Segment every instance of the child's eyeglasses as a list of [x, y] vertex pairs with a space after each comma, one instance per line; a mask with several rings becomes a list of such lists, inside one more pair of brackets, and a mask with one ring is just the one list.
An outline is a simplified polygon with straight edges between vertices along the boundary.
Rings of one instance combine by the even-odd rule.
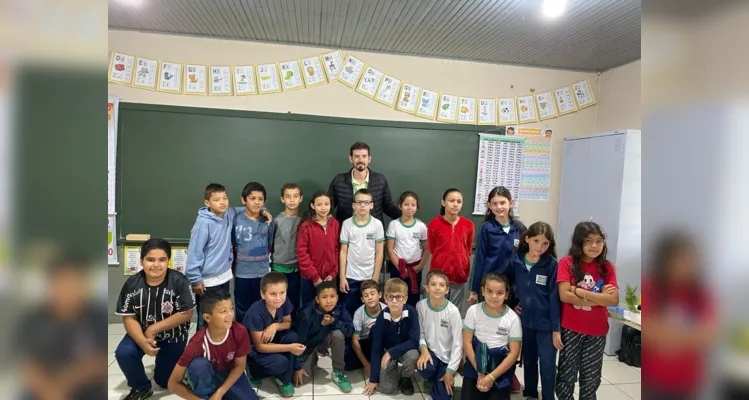
[[355, 201], [354, 203], [359, 206], [367, 206], [372, 204], [374, 202], [370, 200], [358, 200], [360, 201]]
[[399, 295], [387, 295], [386, 298], [391, 301], [394, 302], [401, 302], [405, 300], [405, 296]]

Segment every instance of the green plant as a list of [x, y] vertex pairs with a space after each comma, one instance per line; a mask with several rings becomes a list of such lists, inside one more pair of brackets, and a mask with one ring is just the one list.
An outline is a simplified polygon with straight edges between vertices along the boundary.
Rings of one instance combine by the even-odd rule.
[[632, 287], [627, 283], [625, 290], [626, 295], [625, 296], [625, 301], [629, 310], [634, 313], [637, 313], [637, 298], [636, 293], [639, 286]]

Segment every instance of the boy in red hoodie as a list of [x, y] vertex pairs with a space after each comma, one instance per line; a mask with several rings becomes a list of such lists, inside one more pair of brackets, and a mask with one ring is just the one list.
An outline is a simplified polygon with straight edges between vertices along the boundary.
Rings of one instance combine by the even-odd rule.
[[297, 236], [297, 258], [302, 279], [301, 286], [301, 304], [306, 304], [315, 298], [317, 285], [324, 281], [331, 281], [337, 277], [339, 269], [339, 258], [340, 244], [339, 240], [340, 230], [340, 224], [330, 213], [332, 206], [332, 197], [324, 191], [318, 191], [313, 194], [308, 207], [304, 214]]
[[438, 269], [444, 271], [449, 279], [449, 290], [447, 294], [447, 299], [461, 310], [461, 316], [465, 317], [466, 292], [465, 288], [470, 272], [470, 263], [469, 259], [471, 254], [474, 236], [474, 224], [466, 218], [459, 215], [463, 202], [462, 194], [458, 189], [450, 188], [443, 195], [440, 216], [435, 217], [429, 224], [427, 237], [429, 250], [432, 255], [430, 269]]

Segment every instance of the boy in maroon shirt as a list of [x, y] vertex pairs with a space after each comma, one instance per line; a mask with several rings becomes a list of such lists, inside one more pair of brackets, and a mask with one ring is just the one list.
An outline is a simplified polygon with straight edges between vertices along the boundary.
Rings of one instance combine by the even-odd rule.
[[191, 338], [169, 379], [168, 390], [187, 400], [201, 399], [252, 400], [257, 399], [257, 395], [250, 385], [249, 380], [245, 372], [247, 357], [251, 350], [249, 336], [245, 327], [233, 320], [234, 314], [231, 296], [228, 292], [220, 291], [207, 294], [201, 299], [201, 308], [206, 325]]

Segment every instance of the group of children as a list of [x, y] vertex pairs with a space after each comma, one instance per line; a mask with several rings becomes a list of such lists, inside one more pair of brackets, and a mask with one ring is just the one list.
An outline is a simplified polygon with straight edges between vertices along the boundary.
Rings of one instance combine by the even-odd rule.
[[[262, 378], [274, 378], [283, 397], [294, 396], [294, 387], [305, 384], [320, 357], [332, 358], [332, 380], [345, 394], [353, 390], [345, 372], [361, 368], [369, 379], [364, 393], [413, 394], [412, 375], [419, 373], [433, 399], [452, 399], [455, 373], [463, 374], [462, 399], [508, 399], [518, 385], [514, 367], [522, 352], [526, 398], [538, 399], [539, 363], [543, 399], [570, 400], [579, 374], [580, 400], [593, 399], [601, 379], [603, 349], [608, 328], [606, 306], [619, 304], [614, 266], [606, 260], [605, 234], [594, 222], [582, 222], [575, 229], [569, 254], [557, 262], [554, 236], [550, 226], [540, 221], [527, 228], [511, 213], [514, 205], [509, 189], [497, 186], [489, 194], [486, 219], [479, 230], [473, 268], [469, 265], [474, 243], [474, 223], [460, 215], [463, 198], [459, 189], [449, 189], [443, 194], [440, 214], [427, 225], [413, 216], [420, 207], [418, 194], [404, 191], [398, 202], [403, 215], [390, 223], [386, 232], [381, 221], [370, 216], [374, 200], [366, 188], [355, 191], [352, 217], [339, 223], [331, 214], [332, 197], [323, 191], [314, 193], [304, 214], [298, 215], [304, 195], [297, 184], [285, 184], [280, 193], [285, 210], [274, 219], [265, 207], [265, 187], [250, 181], [240, 195], [244, 207], [230, 207], [225, 187], [212, 183], [205, 189], [205, 203], [191, 232], [186, 276], [167, 268], [172, 248], [164, 239], [149, 239], [140, 252], [143, 270], [126, 281], [117, 306], [128, 333], [117, 348], [116, 358], [132, 389], [126, 400], [143, 400], [153, 393], [141, 360], [143, 354], [156, 355], [155, 383], [187, 399], [253, 399]], [[192, 311], [197, 306], [198, 331], [187, 343], [187, 332]], [[380, 286], [380, 270], [385, 257], [391, 278]], [[422, 286], [422, 270], [428, 262], [431, 268]], [[233, 277], [235, 311], [228, 289]], [[422, 287], [428, 295], [421, 300]]]

